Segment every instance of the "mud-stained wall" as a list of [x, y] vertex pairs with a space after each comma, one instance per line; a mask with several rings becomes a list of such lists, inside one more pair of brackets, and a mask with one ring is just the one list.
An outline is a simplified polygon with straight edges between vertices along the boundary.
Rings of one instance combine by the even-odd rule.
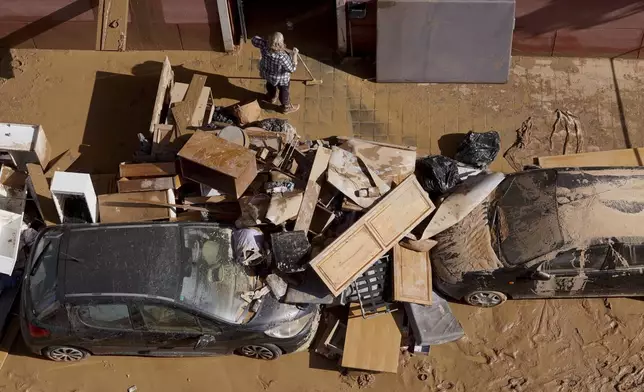
[[[94, 49], [96, 40], [96, 8], [99, 0], [0, 0], [0, 49], [9, 47], [49, 49]], [[223, 50], [216, 0], [130, 0], [130, 10], [127, 40], [127, 50]]]
[[[602, 57], [618, 56], [626, 58], [638, 58], [643, 44], [644, 32], [644, 0], [516, 0], [516, 21], [513, 42], [513, 55], [520, 55]], [[377, 0], [370, 0], [367, 9], [367, 16], [363, 19], [352, 21], [352, 28], [354, 49], [356, 53], [375, 53]]]
[[513, 49], [514, 54], [548, 55], [559, 56], [579, 56], [639, 58], [644, 36], [644, 1], [640, 0], [516, 0], [516, 19]]
[[[578, 56], [639, 58], [644, 36], [644, 0], [516, 0], [516, 27], [514, 35], [513, 53], [517, 55]], [[45, 49], [95, 49], [95, 5], [99, 0], [0, 0], [0, 47], [40, 48]], [[131, 50], [223, 50], [216, 0], [130, 0], [130, 18], [127, 47]], [[375, 53], [377, 0], [372, 0], [374, 4], [369, 4], [366, 18], [352, 22], [353, 46], [356, 54]]]

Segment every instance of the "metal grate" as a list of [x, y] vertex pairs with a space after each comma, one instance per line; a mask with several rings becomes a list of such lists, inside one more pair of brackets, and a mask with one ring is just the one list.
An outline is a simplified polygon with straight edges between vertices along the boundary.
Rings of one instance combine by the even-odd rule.
[[389, 301], [391, 290], [391, 274], [390, 270], [391, 262], [391, 256], [387, 254], [373, 264], [369, 269], [353, 282], [353, 292], [346, 298], [351, 302], [358, 302], [360, 306], [363, 318], [367, 318], [378, 314], [392, 312]]

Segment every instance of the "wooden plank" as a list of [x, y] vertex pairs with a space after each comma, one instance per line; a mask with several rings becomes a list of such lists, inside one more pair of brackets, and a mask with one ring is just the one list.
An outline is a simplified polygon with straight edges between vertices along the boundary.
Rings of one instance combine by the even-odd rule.
[[206, 75], [194, 74], [189, 85], [185, 96], [183, 100], [187, 107], [188, 116], [187, 119], [189, 123], [191, 123], [197, 104], [207, 79]]
[[644, 148], [634, 148], [632, 149], [626, 149], [592, 152], [566, 155], [539, 157], [537, 159], [539, 165], [543, 168], [582, 167], [617, 167], [621, 166], [625, 167], [644, 166]]
[[60, 223], [57, 212], [50, 189], [45, 176], [40, 165], [32, 163], [27, 163], [27, 171], [29, 175], [29, 179], [28, 184], [33, 198], [36, 200], [38, 209], [45, 224], [49, 226]]
[[101, 33], [102, 33], [100, 50], [111, 51], [125, 51], [126, 45], [128, 18], [129, 0], [103, 0]]
[[[196, 104], [196, 107], [191, 118], [190, 125], [196, 127], [200, 127], [209, 123], [210, 114], [206, 122], [204, 122], [206, 115], [206, 110], [211, 98], [211, 91], [210, 87], [203, 87]], [[170, 92], [171, 99], [170, 102], [171, 105], [179, 102], [184, 101], [189, 85], [185, 83], [175, 82]]]
[[398, 368], [401, 340], [402, 336], [393, 313], [387, 313], [365, 319], [361, 317], [359, 304], [351, 303], [342, 357], [342, 367], [396, 373]]
[[149, 131], [150, 135], [153, 134], [156, 126], [161, 123], [161, 114], [166, 95], [174, 82], [174, 75], [168, 57], [165, 57], [163, 64], [157, 89]]
[[9, 354], [9, 352], [20, 330], [20, 324], [19, 317], [13, 317], [9, 323], [1, 342], [0, 343], [0, 370], [2, 369], [5, 362]]
[[186, 205], [169, 203], [149, 201], [127, 200], [123, 203], [129, 203], [133, 204], [146, 205], [163, 207], [174, 208], [172, 209], [181, 208], [189, 211], [210, 212], [209, 208]]
[[119, 166], [119, 171], [120, 177], [126, 177], [130, 178], [135, 177], [148, 177], [169, 176], [173, 176], [177, 174], [176, 166], [175, 162], [157, 162], [153, 163], [138, 163], [134, 164], [122, 163]]
[[130, 222], [147, 221], [163, 219], [167, 219], [171, 217], [169, 208], [163, 206], [159, 206], [147, 204], [136, 204], [132, 201], [136, 201], [150, 203], [169, 203], [168, 196], [165, 191], [153, 191], [149, 192], [138, 192], [123, 194], [116, 193], [116, 194], [98, 195], [100, 218], [101, 223], [111, 223]]
[[321, 186], [318, 182], [320, 178], [327, 168], [331, 154], [331, 150], [323, 147], [318, 147], [309, 176], [308, 181], [300, 207], [295, 225], [293, 230], [301, 230], [307, 232], [309, 229], [317, 203], [321, 188]]
[[419, 252], [405, 248], [396, 243], [393, 254], [394, 301], [398, 301], [415, 303], [425, 305], [431, 305], [432, 291], [432, 276], [429, 252]]
[[103, 45], [104, 29], [105, 24], [104, 23], [105, 15], [104, 11], [105, 5], [105, 0], [98, 0], [97, 12], [96, 16], [97, 22], [96, 37], [95, 50], [100, 51]]
[[435, 209], [433, 204], [414, 176], [410, 176], [377, 203], [368, 212], [311, 261], [311, 265], [316, 272], [334, 295], [338, 295], [361, 274], [365, 271], [378, 259], [392, 248], [403, 237]]
[[201, 91], [201, 93], [196, 103], [196, 106], [192, 116], [190, 124], [195, 127], [199, 127], [203, 126], [208, 125], [209, 121], [208, 120], [204, 121], [204, 119], [206, 116], [206, 112], [211, 94], [211, 89], [208, 87], [204, 87]]
[[336, 11], [337, 43], [337, 49], [340, 54], [345, 55], [347, 52], [347, 29], [346, 6], [346, 0], [336, 0]]
[[53, 177], [53, 176], [56, 171], [60, 171], [64, 172], [80, 157], [80, 153], [76, 151], [68, 150], [63, 154], [50, 166], [45, 174], [46, 177], [49, 178]]
[[230, 13], [228, 7], [228, 0], [217, 0], [217, 8], [219, 19], [219, 24], [221, 28], [222, 37], [224, 49], [228, 52], [233, 51], [235, 47], [234, 42], [232, 28], [231, 18]]
[[155, 191], [160, 190], [175, 189], [174, 177], [157, 177], [155, 178], [129, 179], [120, 179], [117, 183], [118, 193], [124, 193], [146, 191]]
[[189, 205], [194, 204], [213, 204], [227, 202], [237, 202], [236, 198], [230, 195], [218, 195], [214, 196], [208, 196], [184, 197], [184, 203]]
[[184, 135], [188, 133], [188, 128], [190, 125], [190, 119], [191, 115], [188, 108], [187, 104], [184, 102], [180, 102], [173, 105], [171, 109], [171, 112], [174, 119], [178, 136]]

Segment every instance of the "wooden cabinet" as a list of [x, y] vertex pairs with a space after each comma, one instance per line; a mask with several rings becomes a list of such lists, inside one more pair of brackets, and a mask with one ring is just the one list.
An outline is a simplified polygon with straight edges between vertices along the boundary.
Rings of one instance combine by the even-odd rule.
[[392, 248], [399, 240], [433, 211], [435, 206], [412, 174], [398, 186], [384, 197], [361, 218], [314, 259], [311, 263], [312, 267], [335, 296], [339, 295], [342, 291], [379, 258]]

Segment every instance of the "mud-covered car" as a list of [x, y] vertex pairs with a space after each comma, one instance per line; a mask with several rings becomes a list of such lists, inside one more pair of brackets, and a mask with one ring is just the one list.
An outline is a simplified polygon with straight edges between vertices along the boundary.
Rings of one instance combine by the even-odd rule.
[[218, 355], [235, 353], [261, 359], [270, 359], [307, 347], [315, 333], [319, 319], [319, 309], [314, 305], [295, 306], [278, 302], [273, 296], [267, 295], [249, 304], [241, 296], [257, 289], [261, 283], [234, 260], [231, 244], [232, 229], [212, 223], [155, 223], [146, 224], [61, 225], [45, 229], [36, 240], [25, 275], [21, 295], [21, 328], [26, 344], [33, 352], [57, 361], [77, 361], [93, 354], [176, 356]]
[[509, 298], [640, 296], [644, 294], [644, 168], [564, 168], [531, 170], [507, 176], [488, 197], [460, 222], [434, 237], [437, 243], [431, 252], [436, 287], [445, 294], [473, 305], [487, 307], [499, 305]]

